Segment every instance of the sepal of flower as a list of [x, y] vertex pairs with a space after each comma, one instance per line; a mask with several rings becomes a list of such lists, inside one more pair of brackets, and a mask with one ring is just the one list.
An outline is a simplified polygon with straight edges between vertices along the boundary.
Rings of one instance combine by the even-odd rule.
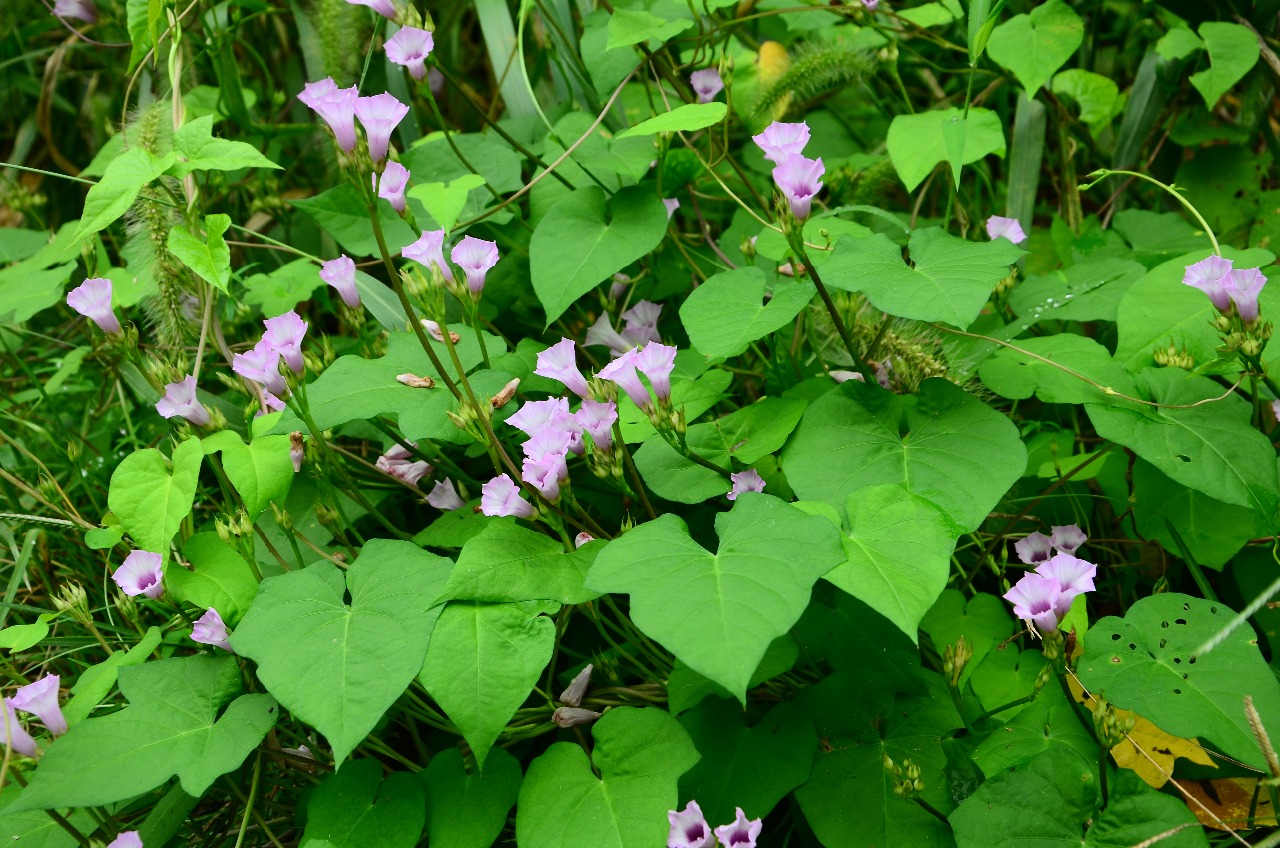
[[481, 513], [490, 516], [511, 516], [528, 519], [534, 518], [536, 512], [534, 507], [522, 498], [520, 489], [506, 473], [494, 478], [482, 486]]
[[998, 238], [1004, 238], [1016, 245], [1021, 244], [1027, 237], [1018, 219], [992, 215], [986, 222], [986, 230], [990, 240], [994, 241]]
[[30, 684], [20, 687], [8, 702], [16, 709], [36, 716], [55, 737], [65, 733], [69, 727], [63, 714], [58, 698], [60, 679], [58, 675], [50, 674]]
[[355, 114], [364, 129], [370, 157], [376, 166], [386, 158], [391, 135], [396, 127], [409, 111], [409, 107], [387, 92], [375, 95], [357, 98], [355, 105]]
[[126, 558], [119, 568], [113, 573], [112, 578], [126, 596], [144, 595], [152, 599], [158, 599], [163, 593], [163, 580], [162, 557], [158, 554], [143, 550], [133, 550]]
[[209, 411], [197, 400], [196, 379], [195, 375], [188, 375], [182, 381], [166, 384], [165, 394], [156, 405], [157, 412], [166, 419], [181, 417], [198, 427], [207, 427], [211, 422]]
[[714, 68], [707, 68], [692, 72], [690, 76], [690, 85], [697, 96], [697, 102], [703, 104], [712, 102], [720, 91], [724, 90], [724, 83], [718, 70]]
[[427, 76], [426, 60], [434, 48], [433, 34], [427, 30], [407, 26], [402, 28], [385, 43], [385, 50], [388, 60], [407, 69], [415, 80], [422, 81]]
[[[412, 452], [403, 446], [397, 443], [390, 448], [376, 460], [375, 465], [381, 471], [412, 486], [417, 485], [421, 478], [428, 475], [433, 471], [433, 467], [427, 462], [423, 460], [414, 460]], [[416, 443], [409, 441], [410, 445], [416, 447]]]
[[410, 178], [410, 171], [398, 162], [391, 160], [386, 163], [380, 176], [376, 174], [372, 176], [379, 197], [388, 201], [395, 211], [402, 213], [406, 210], [405, 190]]
[[299, 100], [318, 114], [330, 128], [340, 149], [345, 153], [352, 153], [358, 142], [355, 126], [355, 108], [359, 96], [357, 86], [352, 86], [345, 89], [339, 88], [330, 76], [322, 80], [306, 84], [303, 91], [297, 96]]
[[106, 278], [89, 278], [66, 295], [66, 303], [75, 311], [94, 322], [105, 333], [112, 336], [119, 336], [122, 332], [121, 326], [112, 308], [112, 281]]
[[465, 503], [459, 494], [453, 481], [448, 477], [438, 480], [432, 490], [426, 497], [428, 504], [443, 511], [452, 511], [465, 507]]
[[452, 262], [463, 270], [472, 299], [479, 299], [484, 288], [487, 274], [497, 263], [500, 257], [496, 243], [468, 236], [452, 248], [451, 255]]
[[229, 638], [229, 634], [225, 623], [215, 608], [210, 607], [194, 624], [191, 635], [192, 640], [198, 643], [214, 646], [226, 651], [234, 653]]

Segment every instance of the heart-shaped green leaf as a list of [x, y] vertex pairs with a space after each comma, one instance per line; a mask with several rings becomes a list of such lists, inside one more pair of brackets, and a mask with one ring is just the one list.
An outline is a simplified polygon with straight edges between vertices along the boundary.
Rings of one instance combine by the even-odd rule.
[[248, 610], [259, 588], [259, 584], [244, 557], [212, 531], [193, 534], [183, 545], [183, 555], [191, 566], [190, 570], [170, 561], [165, 570], [165, 586], [174, 598], [204, 608], [215, 608], [226, 622], [232, 626], [239, 621]]
[[1033, 8], [1030, 14], [1018, 14], [992, 31], [987, 47], [988, 53], [993, 60], [1012, 72], [1027, 91], [1028, 96], [1033, 97], [1057, 70], [1062, 67], [1084, 41], [1084, 23], [1077, 13], [1062, 0], [1050, 0]]
[[485, 178], [477, 174], [464, 174], [446, 184], [441, 182], [434, 182], [415, 185], [407, 191], [408, 197], [418, 200], [440, 227], [451, 232], [467, 202], [471, 190], [485, 185]]
[[690, 294], [680, 308], [680, 316], [692, 344], [701, 353], [710, 358], [728, 358], [743, 353], [751, 343], [788, 324], [808, 305], [817, 291], [811, 283], [803, 280], [779, 284], [768, 301], [761, 304], [765, 296], [766, 280], [763, 271], [754, 267], [744, 267], [712, 276]]
[[382, 765], [377, 760], [367, 759], [353, 762], [329, 777], [311, 794], [306, 807], [306, 824], [301, 845], [322, 845], [328, 848], [364, 848], [375, 845], [385, 848], [413, 848], [419, 841], [426, 818], [426, 792], [421, 778], [405, 772], [393, 772], [383, 780]]
[[428, 843], [456, 848], [492, 848], [506, 823], [508, 812], [515, 803], [523, 777], [520, 764], [506, 749], [494, 748], [489, 753], [483, 775], [475, 768], [465, 769], [461, 751], [457, 748], [448, 748], [433, 755], [424, 773], [430, 792], [429, 834]]
[[1209, 56], [1210, 67], [1191, 76], [1189, 81], [1201, 93], [1208, 109], [1213, 110], [1220, 98], [1247, 74], [1257, 62], [1260, 55], [1258, 35], [1246, 27], [1236, 23], [1209, 21], [1201, 24], [1199, 32]]
[[174, 449], [171, 472], [169, 461], [158, 450], [149, 448], [137, 451], [124, 459], [112, 474], [107, 504], [139, 548], [167, 557], [169, 544], [184, 518], [191, 512], [204, 452], [199, 439], [189, 439]]
[[204, 218], [205, 239], [201, 239], [180, 225], [172, 228], [169, 233], [167, 247], [180, 261], [200, 277], [223, 292], [227, 292], [231, 276], [229, 248], [225, 242], [223, 235], [230, 226], [230, 217], [223, 214], [213, 214]]
[[273, 500], [281, 506], [295, 475], [290, 454], [290, 438], [284, 435], [260, 436], [247, 445], [232, 430], [223, 430], [203, 439], [205, 454], [221, 452], [223, 466], [228, 478], [242, 499], [251, 522], [256, 520]]
[[[951, 161], [944, 128], [952, 119], [961, 115], [961, 110], [953, 108], [910, 114], [900, 114], [894, 117], [889, 129], [886, 142], [891, 161], [908, 191], [914, 191], [939, 163]], [[1006, 146], [1003, 126], [998, 115], [990, 110], [975, 107], [970, 109], [965, 122], [964, 141], [959, 164], [971, 164], [993, 153], [1003, 156]]]

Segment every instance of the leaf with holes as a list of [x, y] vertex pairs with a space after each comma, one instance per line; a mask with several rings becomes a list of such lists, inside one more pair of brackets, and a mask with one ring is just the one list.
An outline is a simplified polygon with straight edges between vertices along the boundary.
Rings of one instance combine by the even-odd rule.
[[1257, 647], [1257, 636], [1246, 622], [1208, 653], [1196, 657], [1195, 652], [1225, 628], [1235, 613], [1219, 602], [1171, 593], [1144, 598], [1131, 607], [1124, 618], [1105, 617], [1090, 628], [1078, 669], [1084, 687], [1103, 696], [1120, 708], [1135, 711], [1175, 737], [1203, 737], [1232, 757], [1259, 768], [1266, 766], [1243, 711], [1243, 697], [1249, 694], [1274, 739], [1280, 732], [1280, 686]]

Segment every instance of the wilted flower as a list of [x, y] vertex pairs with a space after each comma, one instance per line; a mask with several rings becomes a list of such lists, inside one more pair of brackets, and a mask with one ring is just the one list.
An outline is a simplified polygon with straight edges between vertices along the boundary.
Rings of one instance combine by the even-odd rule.
[[775, 121], [761, 133], [752, 137], [757, 146], [762, 150], [766, 159], [779, 165], [791, 157], [800, 155], [810, 139], [810, 129], [805, 122], [795, 123], [785, 123]]
[[732, 501], [736, 500], [739, 495], [749, 492], [764, 492], [765, 483], [756, 470], [750, 468], [741, 472], [737, 472], [730, 475], [732, 486], [727, 498]]
[[776, 185], [789, 202], [792, 212], [797, 219], [804, 220], [810, 213], [813, 199], [823, 186], [822, 179], [825, 169], [821, 158], [811, 160], [798, 154], [789, 158], [773, 169], [773, 178]]
[[339, 147], [345, 152], [350, 153], [356, 147], [357, 139], [355, 127], [355, 108], [359, 96], [357, 87], [339, 88], [330, 76], [322, 80], [306, 84], [298, 99], [318, 114], [330, 128]]
[[690, 83], [691, 87], [698, 97], [698, 103], [708, 103], [714, 100], [717, 94], [724, 89], [724, 83], [718, 71], [713, 67], [692, 72], [690, 76]]
[[584, 399], [589, 397], [587, 382], [576, 364], [576, 345], [572, 339], [563, 338], [560, 342], [538, 353], [535, 374], [562, 382], [568, 389]]
[[[593, 668], [593, 664], [587, 664], [573, 679], [567, 688], [560, 694], [559, 701], [563, 704], [570, 707], [576, 707], [580, 706], [586, 691], [590, 684]], [[591, 541], [592, 537], [584, 533], [578, 536], [587, 536], [587, 541]], [[582, 543], [577, 544], [579, 548]]]
[[375, 177], [378, 191], [378, 196], [388, 201], [395, 211], [404, 213], [406, 206], [405, 191], [410, 175], [410, 171], [397, 161], [387, 161], [380, 177]]
[[[444, 342], [444, 334], [442, 329], [438, 323], [430, 319], [422, 318], [419, 322], [429, 336], [437, 341]], [[456, 345], [460, 340], [460, 336], [457, 332], [450, 331], [450, 341]]]
[[514, 378], [505, 384], [497, 393], [490, 397], [490, 404], [493, 409], [499, 409], [504, 406], [513, 399], [521, 382], [520, 378]]
[[76, 288], [67, 294], [66, 302], [72, 309], [91, 320], [104, 332], [110, 335], [121, 334], [121, 327], [112, 309], [112, 282], [106, 278], [88, 278]]
[[1052, 526], [1049, 540], [1052, 546], [1060, 553], [1072, 554], [1087, 541], [1087, 537], [1079, 527], [1074, 525]]
[[5, 698], [3, 703], [5, 726], [1, 732], [5, 735], [0, 738], [0, 743], [6, 742], [12, 751], [27, 757], [38, 757], [39, 749], [34, 740], [21, 725], [14, 710], [12, 699]]
[[1029, 565], [1034, 565], [1048, 560], [1051, 556], [1052, 542], [1049, 537], [1039, 532], [1032, 532], [1022, 539], [1015, 543], [1015, 550], [1020, 561]]
[[531, 518], [534, 513], [533, 507], [521, 497], [519, 488], [507, 474], [501, 474], [482, 486], [481, 513], [491, 516], [513, 516], [521, 518]]
[[1200, 289], [1209, 297], [1215, 308], [1224, 314], [1230, 314], [1233, 284], [1231, 273], [1233, 268], [1231, 260], [1215, 255], [1211, 255], [1205, 259], [1186, 267], [1183, 279], [1184, 284]]
[[445, 279], [452, 279], [452, 274], [445, 262], [443, 254], [443, 245], [446, 232], [442, 229], [433, 231], [424, 231], [420, 237], [413, 243], [402, 248], [401, 253], [402, 257], [415, 261], [429, 269], [433, 267], [438, 268]]
[[33, 683], [19, 688], [9, 702], [16, 709], [36, 716], [54, 736], [67, 732], [68, 726], [60, 706], [58, 698], [60, 677], [51, 673]]
[[286, 405], [282, 400], [270, 392], [259, 387], [260, 408], [255, 417], [273, 412], [282, 411]]
[[403, 27], [385, 43], [386, 57], [392, 62], [407, 68], [415, 80], [423, 80], [426, 75], [425, 61], [434, 47], [433, 34], [429, 31], [412, 27]]
[[410, 107], [386, 92], [376, 95], [357, 98], [355, 105], [355, 114], [364, 128], [370, 156], [375, 164], [383, 161], [386, 157], [391, 134], [408, 112]]
[[308, 323], [304, 321], [293, 310], [264, 321], [265, 331], [262, 339], [284, 359], [289, 368], [296, 374], [302, 373], [305, 366], [301, 345], [308, 328]]
[[593, 722], [601, 717], [601, 713], [582, 708], [568, 707], [559, 707], [553, 712], [552, 721], [562, 728], [569, 728], [574, 726]]
[[648, 390], [641, 381], [636, 369], [636, 363], [637, 351], [629, 350], [600, 370], [597, 374], [599, 378], [612, 381], [621, 388], [635, 404], [643, 409], [651, 405], [651, 401]]
[[305, 450], [302, 431], [294, 431], [290, 433], [290, 457], [295, 473], [300, 473], [305, 456]]
[[270, 395], [277, 396], [287, 394], [287, 386], [278, 368], [280, 354], [264, 336], [250, 351], [234, 355], [232, 366], [234, 372], [247, 379], [261, 384]]
[[599, 402], [587, 399], [583, 401], [575, 416], [579, 424], [591, 437], [597, 449], [603, 451], [608, 451], [612, 446], [612, 427], [618, 419], [616, 404], [612, 401]]
[[468, 235], [452, 249], [451, 256], [453, 263], [461, 268], [466, 275], [467, 283], [473, 298], [478, 298], [484, 287], [487, 273], [499, 260], [499, 253], [495, 242], [478, 239]]
[[991, 240], [1003, 237], [1016, 245], [1024, 241], [1027, 237], [1017, 219], [992, 215], [986, 222], [986, 228], [988, 235]]
[[744, 811], [740, 807], [736, 809], [736, 817], [734, 822], [715, 829], [715, 835], [723, 848], [755, 848], [757, 839], [762, 829], [762, 819], [747, 820]]
[[356, 5], [362, 5], [370, 8], [380, 15], [391, 20], [395, 20], [397, 13], [396, 4], [391, 0], [347, 0], [347, 2]]
[[645, 346], [635, 357], [635, 367], [648, 378], [658, 403], [665, 403], [669, 401], [671, 392], [670, 376], [674, 368], [676, 355], [678, 351], [676, 347], [654, 342]]
[[668, 812], [670, 827], [667, 844], [669, 848], [710, 848], [714, 845], [711, 829], [696, 801], [691, 800], [683, 811], [679, 812], [673, 810]]
[[130, 596], [144, 595], [153, 599], [159, 598], [163, 592], [163, 581], [162, 557], [158, 554], [143, 550], [133, 550], [126, 558], [120, 567], [113, 573], [112, 578], [124, 594]]
[[1229, 273], [1230, 296], [1242, 321], [1251, 326], [1256, 322], [1259, 316], [1258, 296], [1268, 280], [1257, 267], [1248, 269], [1235, 269]]
[[679, 199], [673, 198], [663, 198], [662, 202], [665, 208], [666, 208], [668, 221], [670, 221], [676, 210], [680, 208], [680, 203]]
[[117, 838], [110, 843], [106, 848], [145, 848], [138, 831], [124, 831], [119, 834]]
[[344, 254], [337, 258], [323, 263], [319, 272], [319, 276], [325, 283], [334, 288], [347, 306], [353, 309], [360, 307], [360, 297], [356, 283], [356, 269], [354, 261]]
[[450, 511], [463, 508], [465, 503], [460, 496], [453, 481], [449, 478], [445, 478], [436, 482], [432, 490], [426, 497], [428, 504], [443, 511]]
[[[431, 473], [433, 468], [428, 462], [421, 460], [413, 460], [411, 452], [400, 444], [395, 444], [376, 460], [375, 466], [385, 473], [410, 485], [416, 485], [421, 478]], [[408, 443], [417, 446], [413, 442]]]
[[229, 652], [233, 652], [225, 623], [216, 609], [211, 607], [195, 622], [191, 635], [192, 640], [199, 643], [218, 647]]
[[78, 19], [90, 24], [97, 23], [98, 15], [95, 4], [90, 0], [56, 0], [53, 12], [57, 17]]
[[165, 394], [156, 405], [157, 412], [165, 418], [181, 417], [200, 427], [210, 425], [211, 418], [206, 408], [197, 400], [196, 385], [197, 381], [195, 375], [189, 375], [180, 381], [165, 385]]

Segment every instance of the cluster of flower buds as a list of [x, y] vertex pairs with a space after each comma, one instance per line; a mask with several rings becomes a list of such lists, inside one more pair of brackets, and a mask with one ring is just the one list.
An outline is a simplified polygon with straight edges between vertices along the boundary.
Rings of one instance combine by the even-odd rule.
[[670, 827], [667, 844], [668, 848], [712, 848], [717, 845], [727, 848], [755, 848], [762, 826], [762, 819], [748, 820], [742, 808], [737, 807], [735, 821], [712, 830], [696, 801], [691, 800], [683, 811], [668, 811]]
[[774, 122], [760, 134], [753, 136], [753, 140], [763, 152], [766, 159], [775, 164], [772, 174], [776, 186], [789, 205], [790, 210], [795, 219], [802, 221], [809, 217], [813, 199], [823, 187], [822, 178], [825, 173], [825, 167], [821, 159], [808, 159], [802, 153], [810, 138], [810, 129], [806, 122], [794, 123]]
[[1093, 701], [1088, 705], [1094, 720], [1094, 725], [1098, 738], [1108, 749], [1122, 743], [1135, 724], [1135, 717], [1130, 712], [1123, 715], [1119, 714], [1115, 707], [1102, 696], [1095, 695]]
[[1024, 621], [1033, 633], [1056, 634], [1060, 623], [1078, 595], [1094, 590], [1095, 565], [1073, 555], [1087, 538], [1077, 525], [1054, 526], [1049, 537], [1037, 532], [1030, 534], [1014, 546], [1022, 563], [1036, 566], [1035, 570], [1027, 573], [1003, 596], [1014, 605], [1014, 614]]
[[1175, 344], [1170, 343], [1167, 347], [1157, 348], [1153, 353], [1153, 358], [1156, 364], [1162, 367], [1174, 367], [1189, 371], [1195, 367], [1195, 356], [1188, 350], [1178, 348]]
[[920, 767], [909, 758], [904, 758], [901, 763], [896, 763], [886, 754], [883, 760], [885, 770], [893, 776], [893, 785], [892, 790], [894, 795], [906, 799], [912, 799], [918, 796], [925, 788]]
[[962, 634], [956, 643], [949, 645], [944, 649], [942, 671], [952, 689], [958, 688], [960, 679], [966, 666], [973, 656], [972, 646]]

